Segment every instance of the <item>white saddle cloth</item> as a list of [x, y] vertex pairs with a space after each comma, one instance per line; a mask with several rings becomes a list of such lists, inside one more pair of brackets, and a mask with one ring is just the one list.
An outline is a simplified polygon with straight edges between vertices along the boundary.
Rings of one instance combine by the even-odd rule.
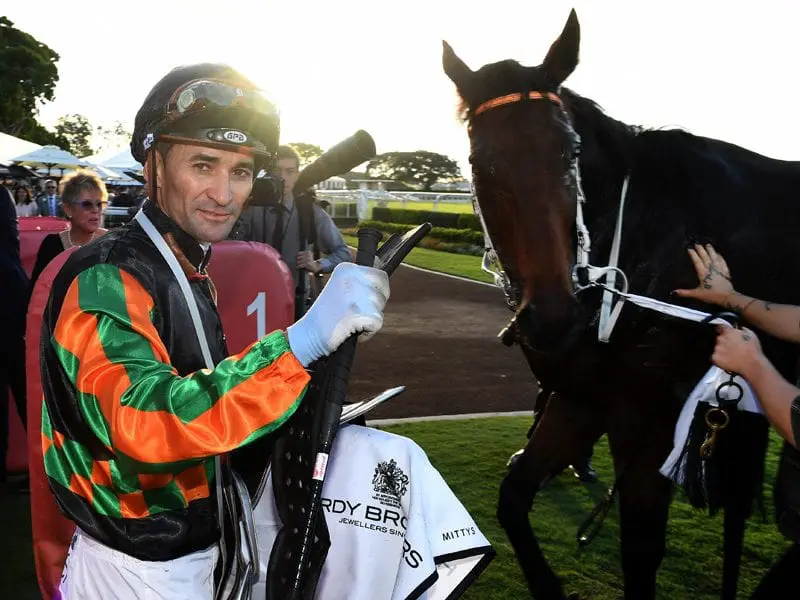
[[[323, 487], [323, 510], [331, 537], [331, 544], [315, 595], [318, 600], [405, 600], [411, 598], [427, 600], [443, 600], [458, 598], [492, 560], [494, 551], [469, 514], [418, 445], [410, 439], [379, 430], [346, 424], [339, 430], [333, 446]], [[270, 553], [281, 524], [275, 504], [270, 477], [254, 512], [260, 559], [260, 579], [254, 588], [254, 598], [266, 597], [266, 576]]]

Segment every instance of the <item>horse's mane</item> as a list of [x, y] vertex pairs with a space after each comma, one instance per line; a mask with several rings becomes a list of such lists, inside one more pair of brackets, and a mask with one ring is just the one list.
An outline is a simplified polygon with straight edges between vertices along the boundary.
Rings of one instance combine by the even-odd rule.
[[730, 176], [730, 169], [743, 168], [769, 176], [790, 175], [796, 177], [800, 171], [800, 163], [775, 159], [729, 142], [697, 135], [677, 127], [648, 128], [624, 123], [609, 116], [598, 103], [567, 88], [562, 88], [562, 94], [574, 114], [577, 130], [583, 135], [589, 132], [606, 153], [611, 153], [612, 157], [624, 158], [624, 166], [629, 167], [634, 153], [640, 158], [636, 164], [643, 165], [648, 162], [647, 158], [652, 157], [662, 170], [679, 161], [683, 168], [692, 167], [705, 173], [712, 163], [726, 170], [726, 176]]
[[[604, 215], [588, 227], [596, 235], [598, 256], [606, 256], [617, 212], [621, 182], [627, 173], [631, 176], [631, 186], [626, 207], [626, 233], [623, 239], [623, 256], [635, 257], [635, 264], [628, 264], [629, 276], [654, 285], [640, 291], [649, 294], [668, 282], [673, 287], [691, 287], [696, 280], [683, 248], [693, 242], [712, 243], [729, 259], [739, 290], [777, 302], [800, 304], [800, 294], [794, 284], [800, 276], [800, 203], [796, 200], [800, 182], [800, 163], [773, 159], [728, 142], [696, 135], [678, 128], [648, 128], [624, 123], [609, 116], [597, 103], [564, 88], [561, 93], [574, 116], [576, 130], [582, 138], [581, 168], [588, 209], [601, 204]], [[706, 311], [708, 306], [696, 305]]]

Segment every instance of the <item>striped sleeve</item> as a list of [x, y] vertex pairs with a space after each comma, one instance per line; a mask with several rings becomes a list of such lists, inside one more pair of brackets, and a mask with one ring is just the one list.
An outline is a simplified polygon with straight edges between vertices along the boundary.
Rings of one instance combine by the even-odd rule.
[[224, 359], [213, 370], [203, 369], [186, 376], [178, 375], [150, 317], [155, 303], [139, 282], [126, 272], [112, 265], [100, 264], [81, 272], [69, 287], [51, 340], [60, 362], [77, 391], [83, 417], [97, 436], [108, 446], [140, 462], [155, 465], [204, 458], [231, 451], [277, 428], [294, 413], [305, 392], [310, 377], [291, 352], [284, 332], [276, 331], [260, 339], [238, 354]]

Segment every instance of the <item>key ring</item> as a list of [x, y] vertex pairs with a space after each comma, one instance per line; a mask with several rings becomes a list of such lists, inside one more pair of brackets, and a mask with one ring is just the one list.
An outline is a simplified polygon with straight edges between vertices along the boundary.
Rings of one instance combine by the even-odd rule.
[[[706, 412], [705, 421], [709, 428], [714, 432], [726, 428], [730, 420], [728, 413], [724, 409], [713, 407]], [[718, 423], [713, 416], [718, 414], [722, 417]]]
[[[744, 394], [742, 386], [737, 382], [735, 380], [735, 375], [731, 374], [729, 380], [720, 384], [716, 390], [716, 400], [720, 406], [729, 405], [729, 406], [738, 404], [741, 400]], [[733, 391], [733, 397], [723, 397], [722, 391], [729, 388]]]

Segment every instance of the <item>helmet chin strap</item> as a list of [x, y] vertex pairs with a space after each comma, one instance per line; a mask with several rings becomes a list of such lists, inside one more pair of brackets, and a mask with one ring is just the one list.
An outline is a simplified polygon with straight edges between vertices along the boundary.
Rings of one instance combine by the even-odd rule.
[[148, 181], [149, 187], [149, 197], [151, 201], [163, 211], [164, 211], [164, 207], [160, 204], [160, 199], [158, 193], [158, 158], [160, 157], [163, 164], [164, 159], [154, 143], [150, 151], [150, 155], [146, 160], [152, 160], [150, 167], [150, 177]]

